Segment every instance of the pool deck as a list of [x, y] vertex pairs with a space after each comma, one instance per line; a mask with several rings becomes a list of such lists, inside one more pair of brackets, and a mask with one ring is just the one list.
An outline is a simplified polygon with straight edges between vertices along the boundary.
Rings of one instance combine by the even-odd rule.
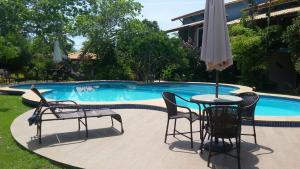
[[[195, 143], [195, 148], [191, 151], [189, 142], [186, 138], [179, 136], [174, 138], [169, 136], [166, 144], [163, 142], [167, 116], [166, 112], [152, 110], [136, 109], [116, 109], [123, 119], [125, 134], [119, 132], [120, 126], [116, 121], [115, 128], [111, 127], [110, 119], [106, 117], [98, 119], [88, 119], [90, 139], [85, 139], [83, 131], [77, 131], [77, 121], [75, 120], [44, 122], [42, 130], [42, 144], [39, 144], [35, 137], [36, 131], [36, 126], [29, 126], [27, 120], [32, 114], [32, 110], [26, 112], [15, 119], [11, 126], [11, 132], [14, 138], [17, 142], [28, 150], [50, 159], [65, 164], [83, 168], [124, 169], [192, 169], [207, 168], [207, 154], [206, 150], [202, 155], [197, 150], [200, 146], [198, 133], [194, 133]], [[257, 127], [257, 145], [253, 144], [253, 137], [246, 136], [242, 136], [241, 153], [241, 169], [298, 169], [300, 165], [299, 155], [300, 157], [300, 128]], [[233, 169], [237, 168], [237, 161], [229, 156], [221, 155], [212, 157], [213, 169]], [[177, 121], [178, 130], [184, 130], [188, 129], [188, 122], [184, 119]], [[252, 132], [251, 127], [243, 126], [243, 132]], [[199, 123], [195, 123], [193, 127], [197, 129]], [[173, 121], [170, 124], [170, 130], [172, 130]], [[230, 153], [235, 154], [234, 150]]]
[[[153, 100], [131, 101], [126, 101], [104, 102], [88, 102], [86, 101], [82, 102], [78, 101], [79, 104], [85, 106], [90, 106], [97, 105], [108, 106], [112, 107], [117, 106], [119, 107], [124, 106], [128, 107], [132, 106], [133, 108], [137, 106], [148, 108], [165, 108], [165, 104], [163, 100], [164, 99], [151, 99]], [[32, 91], [25, 89], [18, 89], [7, 87], [2, 87], [1, 89], [0, 87], [0, 92], [11, 94], [22, 95], [22, 99], [24, 103], [31, 105], [35, 105], [39, 103], [39, 99]], [[255, 120], [259, 122], [259, 121], [265, 124], [265, 122], [278, 122], [286, 123], [288, 127], [289, 126], [288, 122], [295, 123], [299, 123], [299, 127], [300, 125], [300, 116], [257, 116], [256, 115]], [[247, 92], [252, 91], [252, 88], [245, 86], [229, 84], [219, 84], [221, 85], [235, 87], [239, 89], [233, 91], [232, 94], [237, 94], [243, 92]], [[275, 94], [256, 92], [260, 95], [267, 96], [272, 96], [285, 98], [294, 99], [300, 100], [300, 97], [287, 95]], [[189, 84], [215, 84], [213, 83], [191, 82], [186, 82]], [[46, 92], [51, 90], [40, 90], [41, 93]], [[178, 82], [165, 82], [168, 83], [174, 83], [176, 84]], [[72, 82], [75, 83], [82, 83], [80, 82]], [[98, 82], [96, 81], [91, 81], [94, 82]], [[67, 82], [68, 83], [73, 83], [71, 82]], [[284, 127], [286, 124], [283, 124]], [[65, 83], [65, 82], [61, 82], [61, 83]], [[108, 81], [103, 81], [106, 82]]]

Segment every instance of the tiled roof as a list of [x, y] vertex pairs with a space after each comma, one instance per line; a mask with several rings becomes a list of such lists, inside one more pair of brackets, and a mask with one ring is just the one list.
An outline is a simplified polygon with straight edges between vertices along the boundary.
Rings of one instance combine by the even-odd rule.
[[[283, 10], [271, 12], [271, 17], [279, 16], [288, 14], [300, 12], [300, 7], [293, 7], [295, 8], [291, 8]], [[201, 21], [200, 21], [184, 25], [171, 29], [164, 31], [167, 33], [173, 32], [176, 31], [187, 28], [197, 26], [203, 24], [203, 20]], [[253, 18], [256, 20], [264, 19], [267, 18], [267, 14], [259, 14], [261, 15], [257, 15]], [[241, 19], [236, 19], [226, 23], [229, 25], [234, 24], [236, 23], [239, 23]]]
[[[283, 10], [272, 12], [271, 12], [270, 16], [273, 17], [284, 15], [294, 13], [300, 12], [300, 7], [293, 7], [295, 8], [291, 8]], [[254, 19], [257, 20], [264, 19], [268, 18], [267, 14], [262, 14], [254, 16]], [[240, 21], [240, 19], [238, 19], [234, 20], [227, 23], [230, 24], [239, 23]]]
[[201, 21], [195, 22], [188, 24], [184, 25], [171, 29], [164, 31], [167, 33], [168, 33], [176, 31], [187, 28], [197, 26], [203, 24], [204, 21], [203, 20]]
[[[200, 10], [190, 13], [177, 17], [172, 19], [172, 21], [174, 21], [185, 18], [197, 15], [204, 13], [204, 9], [203, 9], [201, 10]], [[225, 6], [229, 6], [229, 5], [243, 1], [244, 0], [233, 0], [233, 1], [226, 3]]]

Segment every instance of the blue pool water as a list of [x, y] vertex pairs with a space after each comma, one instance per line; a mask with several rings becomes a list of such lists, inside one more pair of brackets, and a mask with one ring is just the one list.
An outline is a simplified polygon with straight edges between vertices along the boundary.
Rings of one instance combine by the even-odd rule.
[[[194, 95], [203, 94], [211, 94], [215, 93], [215, 86], [207, 84], [174, 83], [168, 83], [150, 84], [140, 85], [133, 82], [85, 82], [81, 83], [62, 83], [34, 84], [39, 89], [51, 89], [52, 91], [43, 94], [47, 99], [62, 100], [68, 99], [78, 101], [125, 101], [148, 100], [161, 98], [161, 93], [164, 91], [169, 91], [174, 92], [187, 99]], [[258, 103], [256, 111], [256, 115], [261, 116], [300, 116], [300, 101], [298, 100], [275, 97], [261, 96], [260, 100]], [[238, 88], [227, 86], [220, 86], [220, 94], [230, 94], [230, 92]], [[29, 89], [32, 85], [20, 85], [12, 87], [22, 89]], [[190, 104], [186, 106], [193, 108], [197, 108], [197, 105]], [[186, 103], [180, 102], [179, 104], [184, 104]]]

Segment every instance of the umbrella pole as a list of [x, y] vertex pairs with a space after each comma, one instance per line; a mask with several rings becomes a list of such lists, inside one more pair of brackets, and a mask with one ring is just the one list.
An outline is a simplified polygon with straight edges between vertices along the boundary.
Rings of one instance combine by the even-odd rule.
[[216, 70], [216, 86], [215, 90], [217, 91], [215, 91], [216, 97], [217, 99], [219, 95], [219, 72], [220, 71]]

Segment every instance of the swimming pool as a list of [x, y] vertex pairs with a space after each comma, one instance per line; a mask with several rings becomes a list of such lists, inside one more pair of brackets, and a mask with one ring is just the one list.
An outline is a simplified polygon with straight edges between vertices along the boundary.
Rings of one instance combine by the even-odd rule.
[[[70, 99], [70, 100], [91, 102], [98, 101], [102, 102], [121, 101], [136, 101], [143, 100], [160, 99], [162, 91], [169, 91], [174, 92], [187, 99], [194, 95], [203, 94], [211, 94], [215, 93], [215, 86], [210, 84], [181, 83], [166, 83], [144, 84], [138, 84], [134, 82], [83, 82], [79, 83], [58, 83], [36, 84], [34, 85], [39, 89], [48, 89], [52, 90], [43, 94], [47, 99], [60, 100]], [[258, 116], [300, 116], [300, 100], [268, 96], [261, 96], [261, 98], [257, 105], [256, 114]], [[222, 85], [220, 87], [220, 94], [227, 94], [239, 88], [235, 87]], [[19, 89], [29, 89], [32, 85], [18, 85], [12, 87]], [[191, 104], [186, 105], [192, 108], [197, 108], [197, 105]], [[183, 102], [179, 102], [179, 104], [184, 104]]]

